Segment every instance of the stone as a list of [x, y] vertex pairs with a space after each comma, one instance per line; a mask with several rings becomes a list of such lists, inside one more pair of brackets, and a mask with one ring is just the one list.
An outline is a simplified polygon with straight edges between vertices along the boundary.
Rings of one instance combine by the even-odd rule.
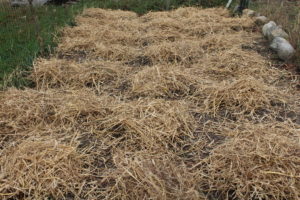
[[50, 0], [11, 0], [11, 6], [26, 6], [30, 5], [30, 3], [34, 6], [41, 6], [47, 3]]
[[269, 36], [273, 30], [275, 30], [277, 27], [276, 23], [273, 21], [271, 21], [269, 22], [263, 26], [262, 30], [263, 34], [266, 38], [267, 38], [271, 37]]
[[232, 2], [232, 0], [228, 0], [227, 4], [226, 5], [227, 10], [230, 6]]
[[243, 12], [243, 16], [250, 17], [255, 17], [256, 16], [256, 12], [250, 9], [244, 9]]
[[255, 23], [260, 26], [266, 24], [268, 22], [268, 18], [264, 16], [259, 16], [255, 18]]
[[279, 58], [285, 61], [290, 60], [288, 59], [292, 58], [295, 53], [295, 50], [291, 44], [285, 39], [281, 37], [275, 37], [270, 45], [270, 48], [275, 51], [277, 52]]
[[239, 5], [236, 5], [233, 10], [233, 13], [237, 13], [239, 9]]
[[279, 37], [287, 39], [289, 38], [289, 36], [282, 28], [278, 26], [279, 27], [277, 27], [273, 30], [271, 32], [268, 36], [268, 40], [271, 41], [276, 37]]

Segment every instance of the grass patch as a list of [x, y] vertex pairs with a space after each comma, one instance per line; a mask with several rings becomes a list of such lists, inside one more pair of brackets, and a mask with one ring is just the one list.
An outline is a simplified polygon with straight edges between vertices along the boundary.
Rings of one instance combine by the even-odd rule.
[[[83, 4], [81, 2], [77, 5], [65, 7], [52, 5], [41, 7], [31, 9], [27, 7], [16, 8], [12, 8], [7, 4], [2, 4], [0, 15], [0, 39], [1, 43], [0, 52], [0, 85], [5, 86], [25, 86], [30, 84], [22, 78], [25, 74], [15, 72], [16, 70], [27, 71], [32, 64], [34, 59], [38, 56], [44, 56], [49, 55], [52, 50], [56, 45], [56, 39], [59, 28], [67, 24], [70, 25], [74, 24], [74, 16], [82, 10]], [[18, 78], [10, 76], [12, 73], [18, 74]]]

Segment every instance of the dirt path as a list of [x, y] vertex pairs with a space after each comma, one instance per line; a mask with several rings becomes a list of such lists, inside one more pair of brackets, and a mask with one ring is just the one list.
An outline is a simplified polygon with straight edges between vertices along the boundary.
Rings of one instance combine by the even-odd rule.
[[21, 90], [10, 89], [0, 94], [0, 199], [194, 199], [257, 199], [296, 200], [300, 198], [300, 98], [295, 89], [296, 78], [288, 72], [271, 67], [270, 61], [260, 53], [265, 50], [256, 43], [261, 37], [255, 30], [253, 21], [248, 18], [231, 18], [225, 9], [215, 9], [182, 8], [169, 12], [152, 12], [140, 17], [131, 12], [88, 9], [77, 19], [77, 26], [66, 28], [56, 54], [51, 59], [40, 59], [36, 61], [31, 77], [37, 88]]

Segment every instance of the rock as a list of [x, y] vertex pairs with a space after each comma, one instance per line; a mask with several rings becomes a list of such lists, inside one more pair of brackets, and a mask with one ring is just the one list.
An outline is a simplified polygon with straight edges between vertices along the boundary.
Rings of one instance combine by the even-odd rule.
[[255, 16], [256, 17], [258, 17], [263, 16], [259, 13], [256, 13]]
[[272, 42], [270, 46], [271, 49], [277, 52], [279, 58], [286, 61], [287, 60], [291, 58], [292, 58], [295, 53], [295, 50], [291, 44], [285, 39], [281, 37], [275, 37]]
[[273, 30], [275, 30], [277, 27], [276, 23], [274, 21], [270, 21], [270, 22], [264, 25], [262, 29], [263, 35], [267, 38], [269, 38], [269, 36]]
[[26, 6], [30, 5], [30, 1], [31, 2], [33, 6], [41, 6], [47, 3], [50, 0], [11, 0], [11, 6]]
[[233, 13], [237, 13], [239, 9], [239, 5], [236, 5], [233, 10]]
[[280, 27], [276, 27], [275, 29], [271, 31], [271, 32], [268, 36], [268, 40], [271, 41], [276, 37], [281, 37], [287, 39], [289, 38], [289, 35]]
[[242, 14], [244, 15], [242, 16], [251, 17], [255, 17], [256, 16], [256, 12], [250, 9], [244, 9]]
[[259, 16], [255, 18], [255, 23], [258, 25], [262, 25], [266, 24], [268, 20], [267, 17], [263, 16]]
[[11, 0], [11, 6], [22, 6], [29, 5], [29, 4], [28, 0]]
[[230, 6], [232, 2], [232, 0], [228, 0], [227, 4], [226, 5], [227, 10]]

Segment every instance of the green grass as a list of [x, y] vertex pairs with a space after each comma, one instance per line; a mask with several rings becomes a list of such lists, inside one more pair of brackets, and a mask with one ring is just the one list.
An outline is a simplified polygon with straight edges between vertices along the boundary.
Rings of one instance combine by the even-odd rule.
[[2, 11], [0, 15], [0, 83], [3, 87], [4, 85], [8, 86], [13, 85], [18, 87], [21, 86], [26, 86], [30, 83], [25, 80], [22, 73], [18, 73], [17, 71], [27, 71], [37, 56], [44, 56], [48, 55], [56, 45], [56, 39], [58, 29], [67, 24], [72, 25], [74, 22], [74, 16], [81, 11], [82, 5], [78, 4], [78, 5], [65, 8], [57, 6], [47, 6], [33, 9], [25, 8], [11, 8], [8, 6], [4, 10], [2, 6]]
[[44, 57], [49, 56], [56, 46], [60, 28], [67, 25], [75, 25], [74, 18], [77, 14], [81, 13], [84, 8], [93, 7], [130, 10], [139, 14], [143, 14], [149, 11], [156, 11], [167, 10], [183, 6], [195, 5], [200, 6], [207, 7], [225, 5], [228, 0], [118, 0], [83, 0], [72, 6], [59, 6], [51, 5], [30, 9], [29, 7], [11, 8], [8, 4], [0, 3], [0, 90], [10, 86], [21, 87], [32, 86], [32, 83], [26, 79], [26, 73], [30, 68], [35, 58], [39, 56]]

